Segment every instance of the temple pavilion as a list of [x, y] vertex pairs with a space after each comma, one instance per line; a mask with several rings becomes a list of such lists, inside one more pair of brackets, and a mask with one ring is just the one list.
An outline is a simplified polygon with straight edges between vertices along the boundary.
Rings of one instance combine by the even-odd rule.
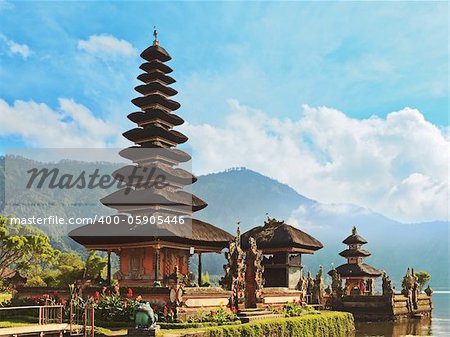
[[[199, 278], [202, 272], [201, 255], [210, 252], [220, 253], [233, 238], [231, 234], [210, 224], [191, 217], [193, 213], [208, 206], [203, 200], [183, 190], [184, 187], [195, 182], [197, 178], [179, 166], [191, 159], [190, 155], [176, 147], [189, 139], [174, 129], [185, 121], [173, 111], [180, 109], [180, 104], [171, 98], [178, 92], [169, 86], [176, 81], [168, 75], [173, 71], [166, 63], [172, 59], [169, 53], [160, 46], [155, 30], [153, 44], [142, 52], [140, 56], [146, 61], [139, 66], [144, 72], [137, 77], [143, 83], [134, 89], [142, 95], [131, 101], [140, 110], [130, 113], [127, 117], [137, 126], [122, 135], [136, 145], [121, 150], [120, 155], [133, 163], [114, 172], [113, 176], [126, 186], [100, 200], [104, 205], [117, 210], [118, 214], [111, 223], [99, 222], [78, 228], [69, 233], [70, 237], [90, 250], [106, 251], [108, 255], [108, 282], [111, 282], [111, 252], [119, 255], [120, 269], [116, 276], [122, 286], [152, 286], [157, 282], [163, 286], [168, 276], [174, 273], [176, 266], [180, 274], [187, 275], [189, 271], [189, 257], [197, 253], [199, 257]], [[148, 177], [142, 184], [142, 176]]]
[[[344, 244], [348, 245], [348, 249], [342, 251], [338, 254], [347, 259], [347, 263], [339, 266], [335, 269], [342, 279], [345, 279], [345, 295], [374, 295], [374, 280], [382, 275], [382, 272], [371, 266], [363, 262], [365, 258], [371, 255], [371, 253], [361, 248], [367, 241], [357, 233], [357, 227], [353, 226], [351, 235], [346, 238], [343, 242]], [[331, 277], [334, 271], [332, 270], [328, 273]]]
[[279, 287], [295, 289], [302, 275], [302, 254], [312, 254], [323, 247], [322, 243], [310, 235], [284, 222], [269, 217], [264, 223], [264, 225], [256, 227], [246, 232], [241, 235], [241, 245], [245, 252], [249, 247], [249, 240], [252, 236], [256, 241], [257, 247], [261, 250], [264, 256], [262, 263], [264, 270], [264, 287]]

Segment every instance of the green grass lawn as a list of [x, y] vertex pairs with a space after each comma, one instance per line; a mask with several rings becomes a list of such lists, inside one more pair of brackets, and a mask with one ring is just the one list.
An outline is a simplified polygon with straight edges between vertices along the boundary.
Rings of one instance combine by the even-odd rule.
[[15, 327], [24, 326], [35, 325], [35, 323], [26, 323], [22, 322], [8, 321], [0, 321], [0, 328], [6, 328]]
[[127, 334], [128, 328], [118, 329], [113, 329], [113, 330], [106, 328], [99, 327], [95, 327], [95, 330], [96, 334], [101, 334], [107, 336], [126, 336]]
[[10, 299], [12, 298], [10, 297], [12, 297], [10, 293], [0, 293], [0, 303], [1, 303]]

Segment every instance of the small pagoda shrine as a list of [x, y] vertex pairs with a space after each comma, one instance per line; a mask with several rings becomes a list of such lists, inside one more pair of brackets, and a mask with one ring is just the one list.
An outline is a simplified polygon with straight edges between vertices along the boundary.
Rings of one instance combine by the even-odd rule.
[[[208, 206], [203, 200], [183, 190], [185, 186], [194, 183], [198, 178], [178, 166], [191, 160], [190, 154], [175, 148], [189, 139], [173, 128], [184, 123], [183, 119], [173, 112], [180, 108], [180, 104], [170, 98], [178, 92], [169, 86], [176, 81], [168, 75], [173, 70], [165, 63], [172, 59], [167, 51], [160, 46], [155, 29], [153, 44], [142, 52], [140, 56], [146, 61], [139, 68], [145, 71], [137, 77], [143, 83], [134, 89], [143, 96], [131, 100], [141, 110], [129, 114], [128, 118], [138, 126], [124, 133], [124, 137], [136, 144], [121, 151], [119, 155], [134, 162], [112, 173], [114, 177], [126, 186], [100, 200], [103, 204], [118, 211], [118, 215], [110, 223], [99, 222], [78, 228], [69, 233], [70, 237], [90, 250], [106, 251], [110, 260], [110, 253], [118, 254], [120, 262], [120, 269], [116, 276], [122, 286], [164, 286], [172, 274], [187, 276], [189, 272], [189, 258], [194, 253], [199, 255], [198, 272], [199, 278], [202, 273], [201, 254], [211, 252], [220, 253], [234, 237], [230, 234], [208, 223], [192, 218], [192, 214]], [[109, 262], [108, 267], [108, 282], [111, 282], [111, 266]]]
[[328, 272], [328, 274], [333, 277], [337, 275], [343, 280], [345, 280], [344, 294], [348, 296], [353, 295], [374, 295], [375, 291], [374, 280], [382, 275], [382, 272], [371, 266], [363, 262], [364, 258], [369, 257], [371, 253], [361, 248], [367, 241], [357, 233], [355, 225], [352, 229], [352, 234], [343, 241], [344, 244], [348, 245], [348, 249], [342, 251], [338, 254], [347, 259], [347, 263], [340, 266]]
[[284, 222], [268, 217], [263, 226], [256, 227], [242, 234], [241, 239], [241, 245], [244, 250], [250, 249], [250, 238], [254, 239], [257, 246], [264, 256], [262, 263], [264, 270], [263, 276], [264, 280], [264, 287], [281, 287], [285, 288], [296, 289], [302, 274], [302, 254], [312, 254], [323, 247], [322, 243], [310, 235]]

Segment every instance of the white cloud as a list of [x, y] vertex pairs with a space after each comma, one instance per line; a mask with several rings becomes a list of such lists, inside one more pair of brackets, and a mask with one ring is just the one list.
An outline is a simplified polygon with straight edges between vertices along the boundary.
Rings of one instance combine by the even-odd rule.
[[[414, 173], [392, 187], [382, 202], [383, 207], [392, 209], [394, 213], [405, 214], [409, 214], [412, 219], [422, 218], [424, 214], [433, 214], [438, 215], [447, 210], [449, 206], [448, 191], [448, 181], [439, 181], [425, 175], [418, 173]], [[424, 220], [430, 220], [430, 218]]]
[[120, 130], [117, 126], [102, 120], [94, 116], [91, 111], [84, 106], [66, 98], [60, 98], [58, 110], [54, 110], [45, 104], [32, 101], [23, 101], [19, 100], [15, 101], [13, 105], [9, 105], [6, 101], [0, 98], [0, 132], [3, 137], [14, 136], [20, 136], [27, 145], [38, 147], [62, 148], [67, 147], [73, 148], [80, 147], [92, 148], [119, 145], [121, 136]]
[[111, 35], [104, 34], [100, 35], [92, 35], [86, 40], [78, 40], [78, 49], [82, 50], [92, 55], [98, 56], [99, 58], [108, 57], [112, 55], [121, 56], [130, 56], [135, 54], [136, 50], [131, 43], [125, 40], [117, 38]]
[[5, 36], [2, 34], [0, 34], [0, 40], [5, 44], [8, 49], [8, 53], [11, 55], [13, 54], [17, 54], [21, 55], [24, 59], [28, 58], [31, 54], [32, 53], [28, 45], [24, 44], [20, 44], [14, 41], [9, 39]]
[[186, 124], [183, 131], [190, 137], [190, 145], [195, 149], [193, 165], [198, 173], [218, 171], [231, 167], [246, 166], [288, 184], [304, 195], [328, 203], [350, 203], [360, 205], [402, 221], [422, 221], [448, 218], [449, 182], [449, 153], [450, 143], [447, 135], [425, 119], [418, 110], [408, 108], [388, 114], [385, 119], [374, 117], [360, 120], [350, 118], [340, 111], [324, 107], [316, 108], [304, 106], [303, 112], [297, 120], [271, 118], [269, 114], [246, 107], [233, 100], [229, 102], [231, 111], [222, 127], [217, 127], [206, 124], [196, 125]]

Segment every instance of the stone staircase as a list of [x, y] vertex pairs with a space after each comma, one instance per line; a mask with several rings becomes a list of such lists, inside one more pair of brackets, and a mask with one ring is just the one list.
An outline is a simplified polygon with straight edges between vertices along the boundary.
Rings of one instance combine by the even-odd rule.
[[240, 310], [237, 314], [237, 315], [239, 319], [242, 323], [246, 323], [254, 321], [263, 319], [276, 318], [284, 317], [284, 315], [282, 314], [275, 314], [270, 311], [270, 310], [263, 308], [248, 308]]

